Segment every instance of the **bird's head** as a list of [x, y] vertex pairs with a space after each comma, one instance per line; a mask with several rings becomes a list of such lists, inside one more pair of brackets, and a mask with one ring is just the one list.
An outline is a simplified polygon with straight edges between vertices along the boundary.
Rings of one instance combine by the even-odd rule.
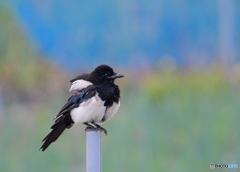
[[105, 84], [109, 83], [113, 83], [115, 79], [124, 77], [123, 75], [115, 73], [112, 68], [106, 65], [101, 65], [99, 66], [92, 71], [90, 75], [91, 80], [97, 84], [98, 83]]

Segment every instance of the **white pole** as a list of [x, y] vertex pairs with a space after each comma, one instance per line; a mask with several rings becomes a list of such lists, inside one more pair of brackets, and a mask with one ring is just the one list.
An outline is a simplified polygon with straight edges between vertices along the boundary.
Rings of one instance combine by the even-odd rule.
[[86, 156], [86, 160], [87, 158], [86, 165], [86, 171], [89, 172], [102, 172], [102, 136], [101, 131], [97, 131], [87, 130], [86, 133], [87, 137], [86, 142], [86, 149], [87, 147]]

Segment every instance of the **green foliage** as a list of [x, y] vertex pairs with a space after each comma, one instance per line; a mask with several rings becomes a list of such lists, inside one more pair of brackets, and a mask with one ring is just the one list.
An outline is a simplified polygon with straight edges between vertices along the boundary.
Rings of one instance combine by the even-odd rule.
[[201, 96], [205, 95], [216, 97], [222, 93], [226, 92], [228, 90], [229, 80], [220, 66], [212, 66], [207, 68], [207, 67], [200, 70], [192, 69], [178, 70], [168, 71], [170, 70], [163, 71], [159, 71], [151, 73], [143, 82], [143, 87], [147, 94], [150, 99], [154, 101], [159, 101], [167, 96], [181, 94], [181, 98], [185, 99], [184, 98], [187, 91], [193, 96]]

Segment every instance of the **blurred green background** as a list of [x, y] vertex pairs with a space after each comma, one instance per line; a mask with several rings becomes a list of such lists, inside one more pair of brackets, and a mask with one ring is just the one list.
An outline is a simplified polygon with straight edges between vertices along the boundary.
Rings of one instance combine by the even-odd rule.
[[[239, 130], [240, 112], [240, 66], [238, 62], [239, 53], [239, 32], [234, 32], [234, 41], [231, 34], [220, 31], [225, 29], [219, 28], [220, 32], [225, 35], [210, 33], [217, 37], [216, 47], [221, 46], [215, 50], [219, 53], [211, 54], [200, 48], [203, 53], [196, 58], [197, 54], [185, 51], [186, 56], [177, 58], [167, 53], [163, 56], [154, 53], [154, 59], [149, 55], [142, 59], [142, 53], [132, 59], [130, 56], [124, 57], [126, 64], [120, 62], [118, 58], [104, 59], [100, 56], [97, 58], [89, 55], [79, 53], [78, 65], [64, 64], [65, 61], [71, 61], [71, 49], [67, 53], [69, 58], [59, 58], [57, 54], [52, 55], [50, 50], [42, 48], [41, 42], [34, 35], [16, 10], [24, 5], [11, 0], [9, 4], [1, 3], [0, 8], [0, 172], [41, 171], [86, 171], [86, 138], [83, 125], [75, 126], [70, 130], [66, 130], [56, 143], [52, 144], [44, 153], [40, 152], [41, 141], [50, 131], [51, 121], [71, 95], [68, 91], [70, 86], [69, 80], [84, 72], [90, 72], [97, 65], [104, 63], [114, 67], [116, 72], [124, 74], [126, 78], [120, 79], [115, 82], [121, 87], [121, 106], [117, 114], [110, 121], [103, 125], [108, 131], [108, 136], [103, 135], [102, 139], [103, 153], [103, 171], [108, 172], [137, 171], [147, 172], [170, 171], [193, 171], [197, 172], [210, 171], [210, 163], [223, 164], [240, 164], [240, 134]], [[239, 27], [239, 20], [233, 20], [235, 30]], [[218, 171], [234, 171], [238, 169], [214, 169]], [[183, 5], [190, 1], [172, 1]], [[236, 5], [235, 9], [239, 9], [239, 4], [235, 1], [229, 1]], [[230, 26], [224, 31], [235, 31]], [[82, 41], [82, 46], [87, 44], [87, 39]], [[135, 52], [140, 52], [141, 46], [137, 49], [133, 48]], [[37, 27], [42, 24], [31, 21]], [[230, 18], [240, 14], [236, 11]], [[213, 56], [209, 62], [206, 58], [211, 55]], [[126, 45], [130, 52], [132, 50], [130, 45]], [[51, 0], [51, 4], [58, 3]], [[201, 58], [207, 61], [202, 63]], [[125, 1], [122, 5], [128, 5]], [[170, 33], [176, 33], [172, 29]], [[130, 1], [134, 4], [138, 2]], [[151, 50], [151, 46], [146, 48]]]

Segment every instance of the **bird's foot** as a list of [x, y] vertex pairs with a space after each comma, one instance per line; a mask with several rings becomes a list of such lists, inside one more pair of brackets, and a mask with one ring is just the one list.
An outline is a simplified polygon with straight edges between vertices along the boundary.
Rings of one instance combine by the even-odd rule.
[[107, 130], [104, 128], [98, 125], [96, 129], [97, 130], [105, 133], [106, 137], [107, 135]]
[[85, 132], [89, 131], [87, 130], [93, 131], [97, 131], [97, 128], [96, 128], [92, 126], [88, 126], [85, 128]]

